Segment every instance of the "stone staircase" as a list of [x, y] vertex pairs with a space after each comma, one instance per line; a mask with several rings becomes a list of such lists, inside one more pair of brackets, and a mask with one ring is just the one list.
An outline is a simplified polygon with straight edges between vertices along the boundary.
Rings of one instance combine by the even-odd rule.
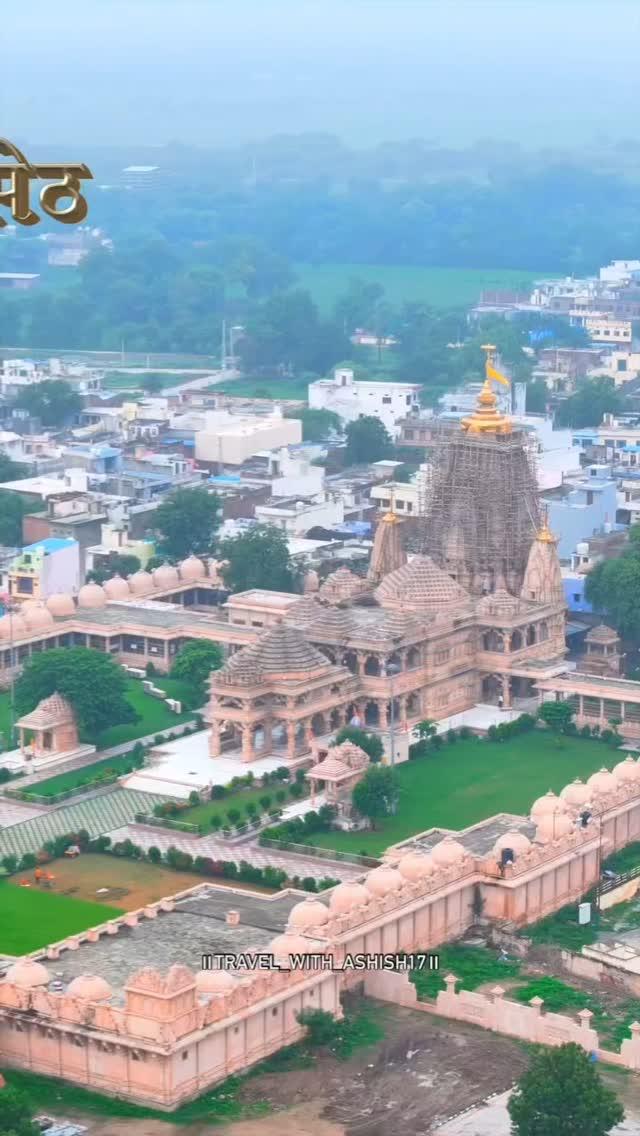
[[116, 787], [111, 790], [52, 810], [44, 814], [0, 830], [0, 858], [10, 853], [20, 857], [25, 853], [39, 851], [47, 840], [83, 829], [93, 838], [122, 827], [133, 821], [137, 813], [151, 814], [155, 805], [167, 800], [162, 796]]

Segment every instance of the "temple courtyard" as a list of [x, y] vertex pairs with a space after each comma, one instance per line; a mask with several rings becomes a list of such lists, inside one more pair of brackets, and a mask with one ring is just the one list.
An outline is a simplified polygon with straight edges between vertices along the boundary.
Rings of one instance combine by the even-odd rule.
[[309, 836], [308, 843], [342, 851], [378, 855], [391, 845], [432, 827], [459, 830], [500, 813], [527, 815], [533, 799], [551, 789], [556, 792], [578, 776], [584, 781], [603, 766], [610, 768], [624, 755], [602, 742], [569, 736], [557, 738], [550, 731], [535, 730], [503, 742], [492, 742], [474, 737], [445, 744], [440, 750], [397, 767], [400, 784], [400, 799], [396, 814], [377, 822], [376, 830], [349, 832], [332, 831]]

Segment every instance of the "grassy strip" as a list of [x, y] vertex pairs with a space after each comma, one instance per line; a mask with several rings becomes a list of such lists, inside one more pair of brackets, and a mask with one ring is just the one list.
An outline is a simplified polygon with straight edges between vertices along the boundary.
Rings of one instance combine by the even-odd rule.
[[0, 951], [13, 955], [23, 955], [124, 914], [121, 909], [40, 890], [34, 887], [29, 888], [9, 885], [6, 881], [0, 881]]
[[439, 951], [439, 971], [417, 970], [411, 972], [410, 979], [415, 985], [419, 1001], [435, 999], [438, 992], [445, 989], [445, 975], [454, 974], [459, 980], [455, 989], [474, 990], [483, 985], [490, 982], [498, 983], [502, 980], [520, 975], [521, 964], [517, 959], [499, 963], [496, 950], [456, 945], [442, 947]]

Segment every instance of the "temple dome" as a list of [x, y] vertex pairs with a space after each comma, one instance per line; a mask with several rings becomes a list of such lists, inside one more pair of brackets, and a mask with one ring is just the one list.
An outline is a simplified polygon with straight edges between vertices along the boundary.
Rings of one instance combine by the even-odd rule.
[[208, 970], [200, 970], [196, 975], [196, 987], [199, 993], [206, 994], [227, 994], [234, 990], [237, 984], [237, 979], [227, 971], [220, 969]]
[[128, 582], [118, 574], [106, 580], [103, 586], [104, 592], [109, 600], [116, 600], [127, 599], [130, 595], [130, 590]]
[[328, 575], [318, 591], [318, 596], [324, 603], [336, 604], [348, 601], [370, 590], [370, 585], [368, 581], [357, 575], [346, 566], [342, 566]]
[[154, 570], [152, 575], [155, 587], [164, 589], [178, 585], [180, 580], [178, 570], [170, 564], [164, 564]]
[[591, 797], [591, 791], [588, 785], [584, 783], [578, 777], [574, 781], [564, 787], [560, 793], [560, 798], [573, 807], [580, 807], [588, 804]]
[[287, 932], [277, 936], [272, 940], [269, 949], [275, 960], [281, 963], [289, 963], [291, 954], [300, 954], [304, 955], [312, 952], [312, 945], [310, 941], [298, 933], [292, 932]]
[[416, 851], [410, 851], [401, 858], [398, 865], [398, 870], [405, 879], [411, 882], [417, 882], [431, 875], [435, 871], [431, 858], [423, 853]]
[[575, 830], [574, 825], [569, 816], [559, 813], [554, 814], [544, 814], [538, 819], [535, 839], [539, 842], [551, 842], [562, 838]]
[[320, 651], [308, 642], [299, 629], [280, 623], [265, 633], [258, 642], [238, 652], [229, 661], [216, 675], [216, 682], [220, 676], [223, 682], [233, 682], [238, 679], [243, 682], [254, 681], [257, 676], [306, 678], [317, 672], [326, 672], [332, 665]]
[[329, 914], [327, 906], [313, 896], [309, 896], [294, 906], [289, 914], [288, 927], [295, 931], [306, 932], [323, 926], [329, 921]]
[[53, 616], [43, 602], [39, 601], [28, 601], [21, 605], [20, 613], [26, 622], [28, 627], [33, 630], [46, 628], [53, 625]]
[[153, 587], [153, 578], [151, 574], [144, 570], [140, 570], [129, 577], [128, 582], [132, 593], [137, 594], [141, 594], [150, 591]]
[[438, 867], [447, 867], [452, 865], [461, 863], [466, 857], [467, 853], [463, 845], [451, 837], [447, 836], [442, 841], [435, 845], [431, 852], [432, 859]]
[[494, 854], [499, 855], [506, 849], [510, 849], [516, 854], [526, 852], [531, 846], [531, 842], [524, 834], [517, 831], [512, 831], [502, 834], [496, 841], [493, 847]]
[[430, 611], [437, 612], [459, 606], [467, 606], [470, 600], [469, 594], [428, 556], [419, 555], [384, 578], [374, 593], [376, 600], [384, 607], [418, 611]]
[[0, 639], [10, 639], [23, 638], [29, 635], [29, 628], [27, 623], [19, 613], [14, 613], [10, 614], [6, 614], [0, 618]]
[[542, 815], [553, 815], [559, 813], [565, 813], [567, 810], [567, 804], [565, 800], [559, 797], [550, 789], [545, 795], [537, 799], [532, 806], [530, 813], [531, 818], [537, 821]]
[[49, 972], [44, 965], [31, 958], [22, 958], [10, 966], [5, 976], [5, 980], [21, 987], [30, 988], [41, 986], [47, 986], [51, 980]]
[[78, 593], [78, 607], [88, 609], [98, 609], [104, 607], [107, 601], [107, 597], [103, 588], [98, 583], [87, 583], [81, 587]]
[[66, 617], [75, 614], [76, 608], [72, 597], [69, 593], [52, 593], [46, 601], [46, 605], [51, 614], [56, 618]]
[[371, 894], [363, 884], [356, 881], [345, 881], [337, 886], [332, 892], [329, 901], [330, 913], [337, 915], [344, 915], [351, 914], [355, 909], [366, 905], [370, 902]]
[[492, 593], [482, 596], [476, 604], [476, 610], [479, 615], [496, 616], [504, 616], [508, 617], [517, 614], [524, 608], [523, 600], [512, 595], [505, 588], [498, 588]]
[[72, 980], [68, 987], [66, 992], [68, 996], [74, 997], [93, 1002], [103, 1001], [111, 998], [112, 994], [112, 989], [105, 979], [97, 975], [86, 974], [78, 976]]
[[588, 779], [587, 784], [591, 790], [592, 796], [606, 795], [616, 790], [619, 786], [619, 782], [612, 772], [603, 767], [599, 771], [595, 773]]
[[386, 864], [383, 864], [368, 873], [365, 878], [364, 883], [367, 890], [375, 896], [381, 898], [401, 888], [406, 881], [397, 869]]
[[195, 580], [206, 576], [206, 570], [204, 562], [198, 557], [191, 555], [180, 563], [180, 575], [183, 580]]
[[612, 773], [616, 780], [622, 783], [635, 783], [640, 781], [640, 764], [630, 754], [626, 759], [620, 762], [613, 768]]

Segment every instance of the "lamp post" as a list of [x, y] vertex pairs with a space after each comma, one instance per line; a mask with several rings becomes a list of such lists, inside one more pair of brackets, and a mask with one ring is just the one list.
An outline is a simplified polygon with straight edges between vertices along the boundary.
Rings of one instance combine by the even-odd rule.
[[391, 758], [390, 765], [395, 765], [395, 704], [393, 678], [400, 672], [401, 667], [397, 664], [387, 662], [385, 665], [384, 674], [389, 680], [390, 702], [389, 734], [390, 742]]

